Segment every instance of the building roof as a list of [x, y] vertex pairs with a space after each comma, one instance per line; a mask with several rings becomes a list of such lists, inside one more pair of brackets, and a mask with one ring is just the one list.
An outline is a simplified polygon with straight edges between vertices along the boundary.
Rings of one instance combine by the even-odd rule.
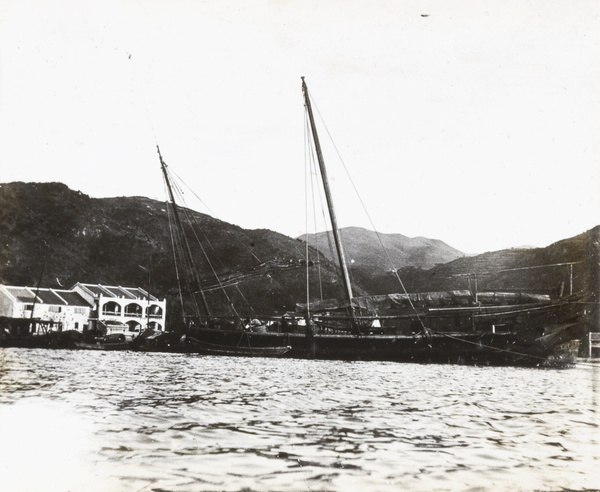
[[[48, 305], [62, 305], [92, 307], [79, 293], [73, 291], [61, 289], [37, 288], [30, 287], [2, 286], [6, 291], [17, 299], [18, 302], [25, 303], [38, 303]], [[35, 295], [37, 292], [37, 300]]]
[[57, 290], [56, 292], [69, 304], [67, 305], [75, 306], [88, 307], [92, 307], [79, 293], [71, 291], [65, 290]]
[[45, 304], [58, 305], [65, 305], [68, 303], [58, 295], [53, 290], [49, 289], [44, 289], [40, 288], [35, 291], [39, 300], [38, 302]]
[[97, 284], [85, 284], [81, 283], [80, 285], [88, 289], [95, 297], [99, 297], [101, 295], [105, 297], [124, 298], [142, 300], [149, 300], [155, 301], [159, 300], [141, 288], [114, 286], [108, 286]]
[[24, 287], [8, 286], [4, 286], [5, 289], [20, 302], [24, 303], [33, 302], [35, 298], [35, 296], [28, 287]]
[[154, 301], [158, 300], [157, 298], [153, 296], [143, 289], [139, 288], [125, 288], [128, 292], [129, 294], [133, 296], [137, 299], [147, 300], [149, 299]]
[[[87, 301], [85, 297], [75, 290], [75, 285], [71, 290], [28, 287], [14, 286], [3, 286], [1, 287], [19, 302], [24, 303], [33, 303], [35, 302], [48, 305], [64, 305], [88, 307], [92, 307], [94, 303]], [[144, 289], [140, 288], [113, 286], [105, 286], [97, 284], [77, 284], [96, 298], [102, 296], [110, 298], [122, 298], [141, 301], [158, 301], [157, 298], [147, 293]], [[35, 295], [37, 291], [37, 300]]]
[[132, 299], [136, 298], [124, 289], [120, 287], [110, 286], [105, 286], [105, 288], [111, 292], [114, 296], [115, 297], [123, 297]]
[[111, 296], [111, 293], [101, 286], [100, 285], [90, 284], [78, 284], [83, 286], [89, 290], [95, 297], [99, 297], [101, 295], [108, 296], [106, 295]]

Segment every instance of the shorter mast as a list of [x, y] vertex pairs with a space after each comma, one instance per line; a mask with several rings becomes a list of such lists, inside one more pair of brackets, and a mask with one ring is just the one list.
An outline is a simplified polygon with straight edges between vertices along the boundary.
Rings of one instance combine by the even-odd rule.
[[353, 295], [349, 275], [342, 243], [336, 217], [331, 191], [329, 185], [327, 173], [317, 132], [307, 87], [303, 77], [301, 77], [302, 81], [302, 88], [305, 101], [305, 105], [308, 113], [312, 134], [320, 170], [330, 218], [334, 240], [338, 256], [339, 265], [342, 273], [344, 288], [349, 305], [352, 318], [352, 331], [360, 335], [360, 330], [356, 321], [353, 303]]
[[192, 271], [192, 274], [197, 288], [201, 295], [202, 303], [206, 314], [209, 318], [211, 314], [205, 294], [201, 287], [199, 275], [193, 259], [190, 246], [179, 215], [178, 207], [175, 201], [173, 192], [167, 170], [167, 166], [163, 159], [158, 144], [157, 149], [163, 174], [167, 187], [169, 195], [173, 208], [175, 222], [183, 240], [186, 259]]

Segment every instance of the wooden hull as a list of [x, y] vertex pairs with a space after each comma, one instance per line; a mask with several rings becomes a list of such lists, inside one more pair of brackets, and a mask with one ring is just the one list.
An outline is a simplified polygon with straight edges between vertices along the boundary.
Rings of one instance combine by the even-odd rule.
[[[130, 350], [161, 352], [179, 352], [228, 356], [277, 357], [359, 361], [394, 361], [401, 362], [531, 366], [568, 365], [576, 361], [579, 340], [585, 335], [585, 318], [580, 312], [587, 304], [575, 299], [570, 301], [532, 306], [501, 306], [490, 309], [468, 308], [433, 310], [423, 313], [422, 318], [431, 330], [431, 335], [413, 334], [410, 330], [414, 318], [382, 319], [383, 327], [368, 329], [358, 336], [331, 326], [335, 319], [341, 327], [343, 323], [333, 316], [320, 318], [314, 334], [297, 325], [257, 332], [218, 328], [196, 328], [184, 339], [179, 332], [142, 334], [131, 343], [103, 342], [85, 344], [78, 333], [59, 333], [1, 340], [3, 346], [86, 349], [91, 350]], [[398, 323], [395, 327], [388, 325], [388, 321]]]
[[121, 350], [129, 350], [130, 346], [130, 342], [105, 343], [100, 342], [98, 343], [93, 343], [75, 342], [75, 346], [77, 349], [90, 350], [114, 351]]
[[283, 356], [293, 348], [289, 345], [281, 346], [235, 346], [221, 345], [203, 342], [195, 339], [188, 340], [188, 341], [188, 349], [193, 352], [205, 355], [220, 355], [233, 356], [256, 357], [279, 357]]
[[524, 366], [567, 365], [575, 362], [579, 341], [584, 335], [585, 327], [581, 314], [586, 304], [576, 297], [558, 301], [519, 305], [481, 307], [424, 309], [419, 317], [429, 329], [430, 335], [419, 334], [421, 325], [414, 316], [380, 317], [381, 327], [362, 328], [360, 335], [351, 334], [347, 318], [330, 315], [314, 315], [315, 327], [311, 333], [304, 327], [292, 324], [258, 332], [211, 328], [194, 328], [191, 336], [199, 342], [225, 347], [245, 347], [257, 350], [263, 347], [291, 347], [282, 357], [357, 361], [358, 360], [433, 363], [458, 363], [482, 365], [509, 365]]
[[393, 361], [400, 362], [530, 366], [567, 365], [575, 362], [580, 339], [584, 336], [585, 326], [580, 320], [581, 302], [575, 298], [570, 301], [521, 306], [497, 306], [489, 309], [473, 308], [452, 308], [423, 311], [421, 318], [430, 329], [430, 335], [411, 333], [415, 325], [415, 317], [380, 318], [382, 327], [363, 329], [360, 335], [351, 334], [347, 318], [315, 315], [315, 330], [311, 332], [296, 324], [262, 327], [261, 331], [244, 331], [221, 327], [194, 327], [187, 337], [165, 333], [149, 344], [144, 344], [144, 334], [134, 342], [134, 350], [166, 352], [180, 352], [235, 356], [275, 356], [291, 358], [357, 361]]
[[[567, 365], [574, 363], [577, 356], [578, 342], [578, 330], [576, 324], [557, 327], [561, 334], [551, 343], [543, 337], [536, 337], [532, 332], [508, 333], [437, 333], [430, 336], [416, 335], [377, 335], [359, 336], [335, 334], [317, 334], [310, 336], [300, 333], [244, 333], [241, 337], [239, 331], [208, 329], [197, 330], [194, 337], [203, 343], [221, 347], [233, 347], [239, 344], [257, 351], [262, 347], [290, 347], [281, 357], [292, 358], [359, 361], [393, 361], [400, 362], [530, 366]], [[241, 352], [231, 352], [220, 355], [248, 355]]]

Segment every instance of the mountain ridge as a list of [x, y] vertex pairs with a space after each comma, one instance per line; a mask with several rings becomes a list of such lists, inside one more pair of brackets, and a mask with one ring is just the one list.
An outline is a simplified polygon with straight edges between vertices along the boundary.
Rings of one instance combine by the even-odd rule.
[[[418, 236], [413, 238], [397, 233], [380, 233], [363, 228], [354, 226], [340, 229], [345, 252], [348, 261], [354, 260], [353, 268], [374, 268], [385, 270], [407, 266], [414, 266], [419, 268], [428, 269], [439, 263], [445, 263], [466, 255], [441, 240]], [[336, 255], [334, 248], [321, 246], [333, 244], [332, 231], [325, 231], [312, 236], [305, 234], [298, 238], [304, 241], [308, 241], [310, 245], [318, 249], [330, 260], [335, 261]], [[383, 256], [377, 253], [382, 245], [388, 253]]]
[[[173, 296], [177, 285], [165, 202], [143, 197], [92, 198], [61, 183], [14, 183], [0, 183], [0, 283], [33, 286], [41, 279], [41, 287], [69, 287], [77, 282], [142, 286], [160, 297]], [[532, 268], [538, 265], [572, 262], [574, 287], [575, 291], [598, 292], [598, 257], [600, 225], [577, 236], [559, 241], [545, 248], [512, 249], [467, 256], [438, 239], [410, 238], [401, 234], [378, 234], [356, 227], [341, 231], [351, 240], [345, 243], [356, 295], [402, 292], [395, 275], [398, 271], [408, 291], [467, 289], [467, 273], [478, 277], [478, 288], [496, 290], [532, 290], [556, 293], [561, 289], [568, 294], [570, 287], [568, 270], [560, 266], [548, 272]], [[341, 297], [343, 293], [337, 265], [329, 253], [313, 244], [307, 236], [292, 238], [268, 229], [247, 230], [192, 210], [187, 210], [203, 228], [218, 257], [218, 273], [229, 277], [238, 270], [251, 272], [236, 285], [239, 290], [231, 293], [233, 301], [245, 314], [252, 315], [252, 311], [243, 307], [247, 301], [264, 313], [278, 313], [294, 309], [295, 303], [306, 299], [305, 273], [302, 265], [306, 263], [306, 244], [304, 240], [309, 240], [309, 263], [320, 267], [322, 284], [311, 280], [310, 293], [326, 298]], [[373, 254], [380, 241], [390, 245], [395, 265], [391, 266], [383, 255]], [[203, 259], [199, 265], [208, 284], [215, 278]], [[321, 244], [325, 244], [328, 233], [321, 233]], [[214, 301], [218, 308], [225, 302], [221, 299]], [[202, 252], [197, 248], [194, 254], [202, 258]]]

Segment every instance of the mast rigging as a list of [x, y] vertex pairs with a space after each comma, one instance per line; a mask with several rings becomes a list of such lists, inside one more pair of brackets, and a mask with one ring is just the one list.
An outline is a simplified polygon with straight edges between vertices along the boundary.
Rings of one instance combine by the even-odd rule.
[[302, 76], [302, 89], [305, 101], [305, 105], [308, 115], [312, 134], [322, 179], [325, 194], [332, 228], [333, 235], [338, 257], [338, 262], [341, 270], [345, 293], [349, 304], [350, 311], [352, 318], [352, 331], [357, 334], [361, 333], [357, 322], [355, 316], [353, 304], [353, 295], [347, 266], [336, 215], [326, 169], [318, 135], [316, 128], [307, 86]]
[[167, 171], [167, 166], [162, 157], [159, 146], [157, 144], [157, 149], [161, 165], [162, 172], [167, 186], [168, 192], [172, 205], [173, 213], [177, 228], [180, 232], [181, 237], [183, 241], [183, 250], [191, 270], [196, 287], [201, 296], [202, 303], [206, 316], [210, 318], [211, 314], [205, 294], [201, 287], [200, 278], [199, 278], [197, 269], [195, 266], [188, 239], [186, 235], [180, 218], [178, 209], [170, 181]]

